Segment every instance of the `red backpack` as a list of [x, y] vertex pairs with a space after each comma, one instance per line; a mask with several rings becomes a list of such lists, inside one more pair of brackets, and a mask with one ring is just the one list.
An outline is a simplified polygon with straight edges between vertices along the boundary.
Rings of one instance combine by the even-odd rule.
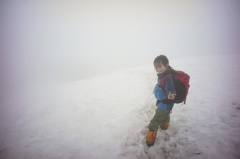
[[179, 103], [184, 102], [185, 105], [186, 102], [186, 98], [188, 94], [189, 87], [190, 87], [189, 83], [190, 77], [189, 75], [182, 71], [173, 70], [173, 73], [165, 75], [161, 80], [161, 83], [160, 83], [163, 88], [164, 88], [164, 82], [166, 78], [166, 77], [171, 76], [173, 77], [173, 80], [176, 92], [176, 96], [174, 100], [172, 101], [175, 103]]

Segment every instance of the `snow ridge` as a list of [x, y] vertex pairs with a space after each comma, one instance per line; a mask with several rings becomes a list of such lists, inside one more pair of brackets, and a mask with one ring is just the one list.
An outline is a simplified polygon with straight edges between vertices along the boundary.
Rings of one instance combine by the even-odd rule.
[[240, 76], [240, 65], [238, 61], [239, 56], [207, 56], [186, 59], [170, 60], [171, 66], [176, 69], [185, 71], [191, 76], [189, 93], [186, 105], [176, 104], [173, 109], [171, 117], [170, 127], [165, 131], [159, 129], [155, 145], [150, 148], [146, 146], [145, 139], [148, 124], [152, 117], [156, 108], [153, 91], [157, 78], [152, 65], [148, 65], [139, 67], [80, 81], [72, 82], [50, 88], [49, 85], [29, 94], [20, 94], [17, 98], [11, 99], [0, 105], [0, 159], [39, 159], [43, 158], [54, 159], [76, 158], [85, 159], [107, 158], [146, 159], [203, 159], [238, 159], [240, 156], [239, 150], [240, 146], [240, 102], [239, 98], [240, 90], [240, 84], [238, 80]]

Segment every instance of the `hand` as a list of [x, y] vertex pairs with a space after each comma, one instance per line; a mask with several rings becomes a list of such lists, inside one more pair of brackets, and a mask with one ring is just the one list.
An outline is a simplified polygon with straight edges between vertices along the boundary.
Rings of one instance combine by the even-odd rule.
[[176, 94], [171, 94], [173, 93], [169, 92], [168, 97], [168, 99], [174, 99], [175, 98]]

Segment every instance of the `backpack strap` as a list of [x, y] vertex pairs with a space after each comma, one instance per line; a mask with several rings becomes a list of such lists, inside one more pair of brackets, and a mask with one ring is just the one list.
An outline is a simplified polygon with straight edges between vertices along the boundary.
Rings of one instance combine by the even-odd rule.
[[173, 102], [173, 100], [171, 99], [165, 98], [167, 99], [159, 100], [156, 101], [156, 105], [162, 102], [164, 104], [172, 104]]
[[173, 76], [171, 74], [167, 74], [161, 79], [160, 84], [164, 90], [165, 80], [168, 76]]

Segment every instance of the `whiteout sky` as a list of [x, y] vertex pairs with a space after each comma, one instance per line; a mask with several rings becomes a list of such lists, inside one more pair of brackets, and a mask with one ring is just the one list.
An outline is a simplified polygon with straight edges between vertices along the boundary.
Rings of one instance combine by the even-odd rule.
[[3, 0], [0, 2], [1, 34], [1, 59], [4, 72], [8, 74], [10, 78], [27, 79], [34, 76], [37, 77], [47, 77], [51, 76], [68, 80], [78, 80], [89, 77], [112, 71], [151, 63], [157, 55], [164, 54], [168, 56], [170, 60], [177, 58], [213, 54], [238, 54], [240, 50], [239, 40], [240, 42], [240, 1], [236, 0], [170, 0], [166, 1], [160, 0], [147, 0], [143, 1], [123, 0], [116, 1], [90, 0], [65, 0], [60, 1], [24, 0]]

